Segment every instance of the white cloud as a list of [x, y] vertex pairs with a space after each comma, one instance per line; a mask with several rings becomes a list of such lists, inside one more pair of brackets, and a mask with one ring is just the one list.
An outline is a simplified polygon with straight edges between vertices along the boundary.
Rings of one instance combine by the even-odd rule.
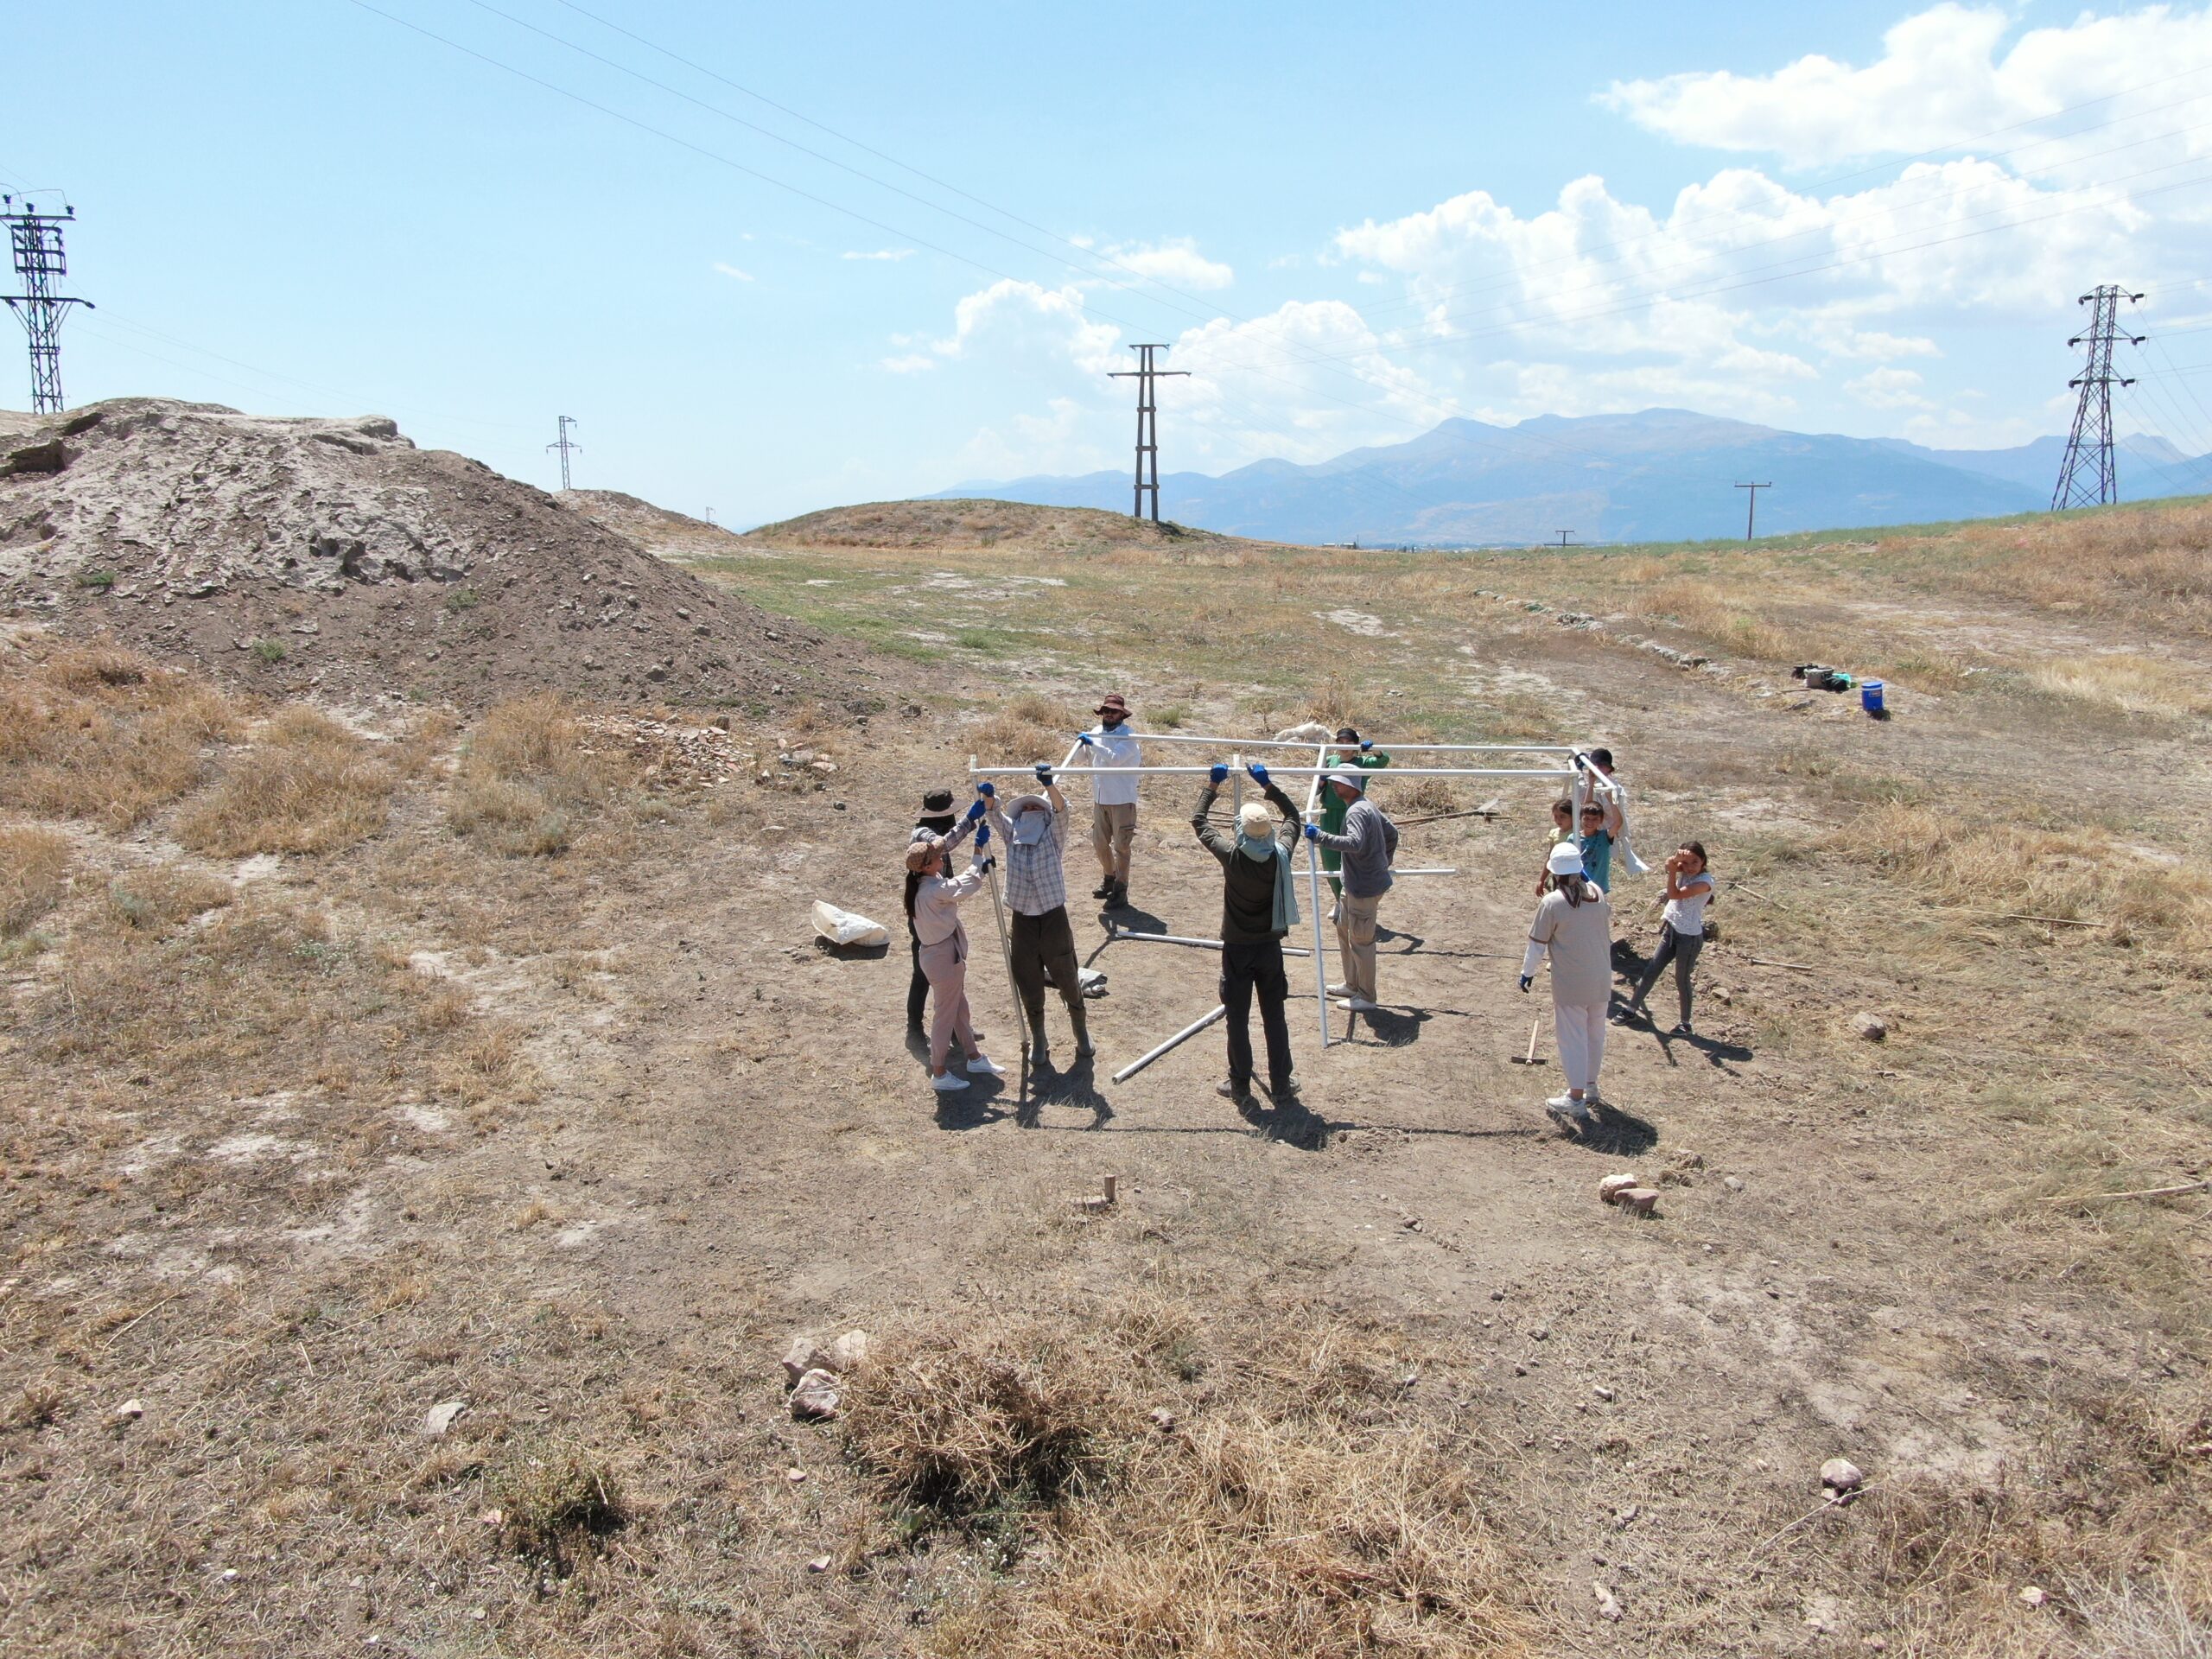
[[757, 280], [751, 273], [723, 262], [717, 261], [713, 264], [713, 270], [732, 279], [748, 283]]
[[1914, 371], [1883, 366], [1845, 385], [1844, 390], [1871, 408], [1887, 410], [1910, 409], [1931, 411], [1936, 405], [1923, 393], [1923, 378]]
[[1157, 244], [1115, 245], [1104, 251], [1117, 264], [1160, 283], [1187, 290], [1210, 291], [1228, 288], [1235, 282], [1233, 268], [1199, 254], [1192, 239], [1185, 238]]
[[[1763, 76], [1719, 70], [1616, 83], [1599, 101], [1648, 129], [1688, 144], [1778, 154], [1792, 165], [1823, 164], [1853, 157], [1955, 148], [1964, 136], [1986, 132], [2007, 148], [2031, 142], [2033, 136], [1998, 130], [2139, 87], [2152, 104], [2168, 103], [2183, 89], [2172, 85], [2178, 73], [2212, 63], [2212, 10], [2157, 5], [2100, 17], [2085, 12], [2070, 23], [2028, 30], [2001, 51], [2014, 17], [2003, 7], [1942, 3], [1906, 18], [1886, 31], [1881, 57], [1861, 67], [1812, 54]], [[2077, 147], [2042, 146], [2024, 162], [2026, 170], [2039, 174]], [[2119, 141], [2107, 130], [2093, 147]], [[2100, 111], [2107, 118], [2128, 106]]]
[[930, 350], [946, 359], [961, 358], [986, 346], [995, 360], [1009, 362], [1041, 358], [1062, 360], [1089, 374], [1119, 367], [1117, 326], [1088, 319], [1082, 289], [1074, 286], [1050, 289], [1033, 283], [1004, 279], [963, 298], [956, 306], [954, 334], [932, 342]]
[[927, 372], [938, 366], [938, 359], [928, 353], [916, 353], [890, 356], [880, 359], [880, 366], [889, 372], [905, 374]]
[[912, 257], [916, 251], [912, 247], [870, 251], [843, 251], [839, 257], [847, 261], [879, 262], [898, 263]]

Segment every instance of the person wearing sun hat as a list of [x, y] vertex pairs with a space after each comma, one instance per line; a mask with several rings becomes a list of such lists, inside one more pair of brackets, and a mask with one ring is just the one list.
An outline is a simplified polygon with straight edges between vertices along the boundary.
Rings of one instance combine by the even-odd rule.
[[[980, 798], [969, 808], [965, 822], [946, 837], [918, 832], [905, 853], [905, 868], [910, 877], [907, 914], [919, 942], [921, 964], [929, 979], [933, 1005], [928, 1059], [933, 1089], [941, 1093], [966, 1090], [967, 1077], [953, 1074], [949, 1064], [951, 1045], [957, 1039], [966, 1056], [965, 1071], [970, 1074], [1001, 1076], [1004, 1071], [984, 1053], [972, 1027], [964, 986], [969, 943], [957, 908], [962, 901], [983, 887], [988, 868], [982, 851], [992, 834], [982, 820], [987, 806]], [[975, 831], [975, 849], [969, 868], [956, 877], [950, 872], [950, 853], [971, 825]]]
[[1345, 806], [1343, 833], [1330, 833], [1312, 823], [1305, 827], [1306, 838], [1341, 855], [1342, 893], [1336, 902], [1333, 918], [1338, 939], [1344, 995], [1339, 1006], [1352, 1013], [1371, 1012], [1377, 1007], [1376, 929], [1380, 900], [1392, 885], [1391, 866], [1398, 843], [1398, 830], [1364, 792], [1368, 774], [1348, 764], [1328, 773], [1324, 791], [1334, 791]]
[[1044, 1065], [1050, 1058], [1044, 1023], [1046, 985], [1056, 987], [1068, 1013], [1078, 1058], [1093, 1053], [1080, 982], [1075, 943], [1067, 912], [1064, 868], [1065, 803], [1049, 766], [1040, 762], [1034, 768], [1040, 791], [1018, 795], [1001, 808], [989, 784], [988, 820], [1004, 847], [1005, 899], [1013, 914], [1009, 942], [1012, 972], [1027, 1015], [1033, 1065]]
[[1260, 764], [1246, 769], [1264, 793], [1265, 802], [1246, 802], [1239, 810], [1233, 837], [1214, 829], [1209, 817], [1229, 767], [1215, 764], [1190, 822], [1198, 840], [1224, 868], [1219, 994], [1226, 1014], [1229, 1073], [1217, 1091], [1241, 1104], [1249, 1101], [1254, 1061], [1249, 1027], [1250, 1002], [1257, 995], [1268, 1056], [1269, 1095], [1280, 1103], [1293, 1091], [1293, 1065], [1286, 1009], [1288, 990], [1281, 942], [1299, 918], [1288, 851], [1299, 831], [1299, 810]]
[[1136, 824], [1139, 778], [1135, 769], [1141, 764], [1141, 747], [1128, 729], [1129, 710], [1124, 696], [1117, 693], [1105, 696], [1095, 710], [1099, 724], [1078, 735], [1077, 763], [1090, 769], [1094, 806], [1092, 845], [1102, 868], [1102, 881], [1091, 896], [1105, 900], [1109, 909], [1127, 906], [1130, 854]]
[[[907, 879], [906, 901], [910, 944], [911, 971], [906, 1008], [909, 1035], [918, 1036], [924, 1033], [929, 982], [920, 963], [920, 945], [912, 921], [912, 900], [918, 878], [910, 874]], [[922, 798], [922, 810], [909, 836], [909, 846], [928, 838], [952, 835], [957, 823], [951, 789], [939, 787], [927, 791]]]
[[1555, 1038], [1567, 1088], [1546, 1103], [1547, 1112], [1565, 1134], [1578, 1135], [1594, 1126], [1591, 1109], [1604, 1106], [1597, 1086], [1604, 1053], [1611, 980], [1610, 908], [1606, 895], [1587, 875], [1581, 850], [1569, 841], [1554, 847], [1547, 863], [1547, 887], [1533, 918], [1518, 984], [1524, 995], [1532, 989], [1535, 974], [1549, 957]]

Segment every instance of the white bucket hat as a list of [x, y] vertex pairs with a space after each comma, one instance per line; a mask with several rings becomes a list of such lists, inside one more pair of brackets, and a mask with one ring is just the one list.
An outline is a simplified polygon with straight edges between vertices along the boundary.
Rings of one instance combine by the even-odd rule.
[[1572, 842], [1562, 842], [1554, 846], [1548, 858], [1547, 871], [1554, 875], [1584, 874], [1586, 871], [1582, 853]]
[[1340, 766], [1328, 772], [1329, 782], [1344, 784], [1363, 792], [1367, 785], [1368, 779], [1364, 772], [1356, 767]]
[[1014, 843], [1025, 847], [1036, 845], [1043, 840], [1050, 827], [1052, 812], [1049, 802], [1039, 795], [1031, 793], [1014, 798], [1004, 810], [1013, 830]]

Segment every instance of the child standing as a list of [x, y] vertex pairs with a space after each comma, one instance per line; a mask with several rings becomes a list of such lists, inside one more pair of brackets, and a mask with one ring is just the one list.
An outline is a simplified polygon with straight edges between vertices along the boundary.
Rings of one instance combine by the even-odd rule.
[[1706, 850], [1699, 841], [1683, 842], [1664, 862], [1665, 903], [1656, 949], [1630, 999], [1630, 1009], [1648, 1017], [1644, 1001], [1670, 961], [1675, 967], [1680, 1018], [1674, 1034], [1692, 1036], [1693, 974], [1704, 940], [1705, 912], [1713, 898], [1715, 885], [1708, 871]]

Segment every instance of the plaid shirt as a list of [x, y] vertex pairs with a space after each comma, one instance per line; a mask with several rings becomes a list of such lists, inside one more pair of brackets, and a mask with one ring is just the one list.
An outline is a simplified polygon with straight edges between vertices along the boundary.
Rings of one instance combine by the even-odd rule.
[[1033, 847], [1017, 844], [1005, 812], [994, 804], [988, 815], [995, 839], [1002, 844], [1007, 901], [1016, 913], [1037, 918], [1067, 904], [1064, 873], [1064, 840], [1061, 814], [1047, 810], [1049, 823], [1045, 835]]

